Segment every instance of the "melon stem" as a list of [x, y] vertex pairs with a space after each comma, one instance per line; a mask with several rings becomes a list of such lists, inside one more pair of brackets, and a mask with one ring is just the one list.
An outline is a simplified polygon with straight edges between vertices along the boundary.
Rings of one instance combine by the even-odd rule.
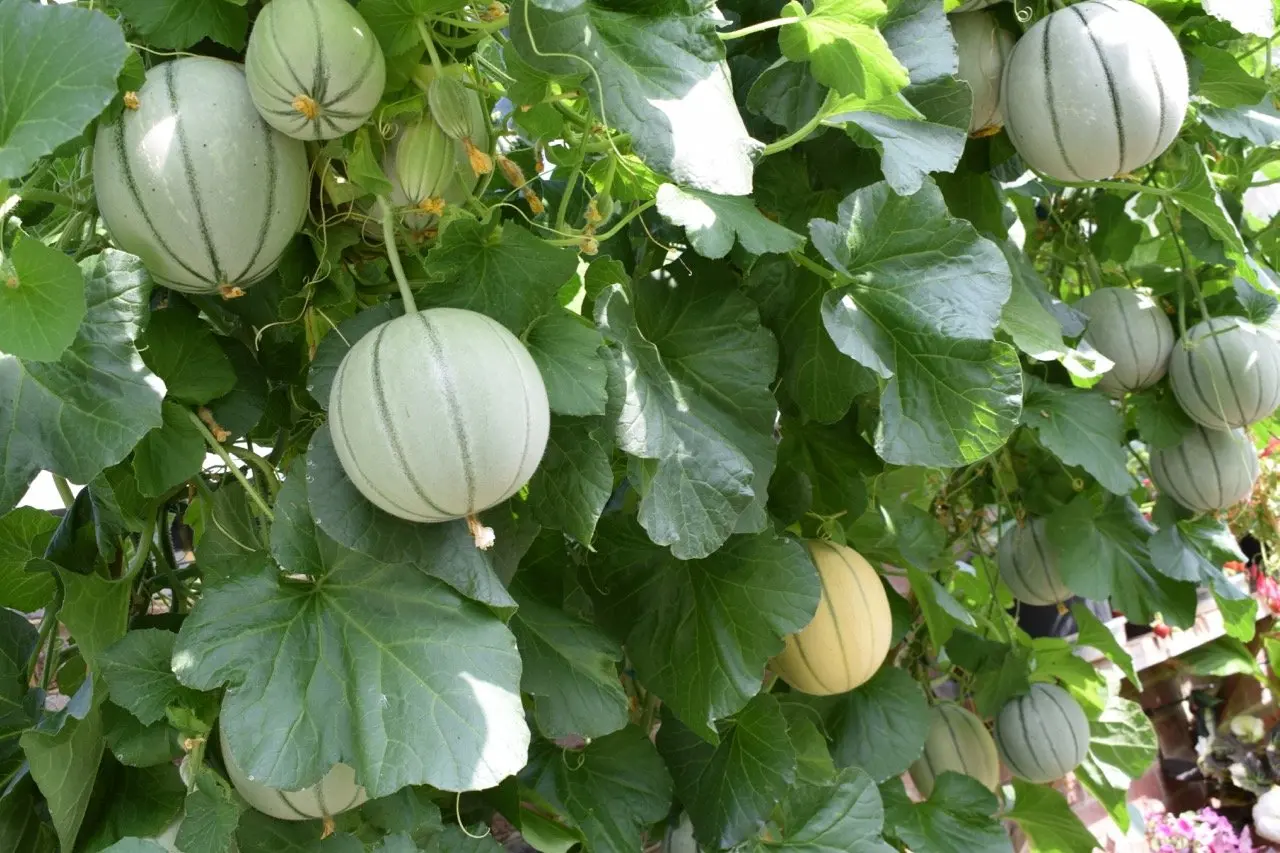
[[406, 314], [412, 314], [417, 312], [416, 304], [404, 272], [395, 238], [394, 215], [391, 207], [384, 196], [378, 196], [377, 200], [381, 211], [383, 236], [390, 265], [403, 300]]
[[496, 539], [493, 529], [484, 525], [475, 514], [466, 516], [468, 529], [474, 540], [476, 548], [482, 550], [488, 550], [493, 547]]

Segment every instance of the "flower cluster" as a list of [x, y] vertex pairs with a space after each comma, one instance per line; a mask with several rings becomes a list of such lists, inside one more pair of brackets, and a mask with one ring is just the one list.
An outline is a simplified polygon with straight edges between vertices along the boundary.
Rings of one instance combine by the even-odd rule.
[[1195, 853], [1250, 853], [1261, 852], [1264, 848], [1254, 848], [1249, 828], [1245, 827], [1238, 836], [1229, 820], [1207, 807], [1197, 812], [1188, 811], [1177, 815], [1159, 812], [1148, 815], [1146, 819], [1146, 839], [1151, 853], [1178, 853], [1183, 850]]

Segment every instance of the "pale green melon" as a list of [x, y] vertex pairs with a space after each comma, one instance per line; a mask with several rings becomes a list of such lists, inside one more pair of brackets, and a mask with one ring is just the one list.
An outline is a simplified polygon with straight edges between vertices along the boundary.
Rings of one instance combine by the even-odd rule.
[[1036, 783], [1045, 783], [1061, 778], [1076, 768], [1088, 753], [1090, 741], [1089, 722], [1083, 710], [1067, 691], [1055, 685], [1037, 682], [1032, 684], [1029, 692], [1014, 698], [1004, 705], [996, 717], [994, 738], [1001, 758], [1015, 776]]
[[527, 483], [542, 458], [549, 432], [549, 403], [540, 372], [520, 340], [496, 321], [480, 313], [454, 308], [435, 308], [397, 318], [374, 329], [353, 346], [339, 366], [330, 394], [329, 419], [337, 455], [348, 477], [367, 499], [388, 513], [416, 522], [441, 522], [472, 515], [508, 499]]
[[337, 138], [363, 125], [378, 105], [385, 87], [385, 59], [377, 40], [361, 15], [346, 0], [271, 0], [256, 19], [245, 54], [246, 72], [252, 100], [268, 123], [282, 132], [297, 139], [310, 140]]
[[957, 704], [944, 703], [934, 707], [931, 712], [931, 724], [921, 757], [911, 765], [909, 772], [917, 788], [926, 798], [931, 794], [937, 777], [948, 771], [972, 776], [993, 792], [999, 786], [1000, 764], [995, 743], [982, 721], [971, 712]]
[[1150, 463], [1155, 483], [1160, 490], [1188, 509], [1203, 512], [1225, 509], [1249, 497], [1259, 474], [1259, 463], [1255, 447], [1241, 430], [1219, 431], [1197, 425], [1177, 446], [1151, 452]]
[[303, 144], [274, 130], [264, 122], [251, 101], [242, 69], [235, 64], [212, 58], [190, 56], [151, 68], [138, 94], [138, 109], [125, 109], [119, 120], [99, 127], [94, 148], [94, 184], [99, 210], [116, 245], [141, 257], [154, 279], [169, 287], [193, 293], [228, 293], [258, 281], [272, 270], [302, 222], [308, 199], [308, 167]]
[[986, 135], [999, 129], [1004, 124], [1000, 107], [1000, 89], [1004, 64], [1015, 43], [1014, 35], [1000, 27], [994, 16], [986, 12], [967, 12], [949, 16], [952, 32], [957, 44], [958, 56], [958, 77], [969, 85], [972, 92], [973, 102], [969, 130], [971, 134]]
[[356, 783], [354, 769], [345, 764], [337, 764], [315, 785], [300, 791], [284, 791], [266, 786], [245, 774], [235, 762], [229, 750], [225, 733], [221, 739], [221, 752], [228, 775], [237, 792], [255, 809], [269, 816], [283, 820], [302, 821], [334, 816], [359, 806], [368, 799], [365, 789]]
[[1051, 549], [1046, 530], [1046, 521], [1042, 518], [1031, 518], [1020, 524], [1014, 523], [1007, 528], [997, 544], [997, 563], [1001, 577], [1017, 599], [1027, 604], [1043, 606], [1065, 602], [1074, 595], [1061, 577], [1055, 557]]
[[1157, 158], [1176, 139], [1189, 104], [1189, 79], [1185, 60], [1175, 36], [1157, 15], [1131, 0], [1083, 0], [1042, 18], [1019, 39], [1005, 66], [1002, 90], [1005, 129], [1018, 152], [1029, 166], [1053, 178], [1068, 181], [1098, 180], [1134, 171]]
[[1250, 425], [1266, 418], [1280, 405], [1280, 346], [1270, 335], [1242, 318], [1217, 316], [1193, 326], [1175, 349], [1170, 363], [1170, 382], [1179, 404], [1193, 420], [1211, 429], [1221, 430]]
[[1089, 317], [1084, 337], [1095, 349], [1115, 364], [1102, 378], [1096, 387], [1114, 397], [1149, 387], [1164, 377], [1174, 345], [1174, 333], [1171, 323], [1159, 305], [1148, 292], [1125, 288], [1103, 288], [1094, 291], [1073, 306]]

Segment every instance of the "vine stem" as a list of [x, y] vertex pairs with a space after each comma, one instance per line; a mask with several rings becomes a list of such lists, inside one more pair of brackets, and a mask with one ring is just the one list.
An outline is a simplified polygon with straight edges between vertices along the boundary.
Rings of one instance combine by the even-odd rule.
[[219, 456], [231, 473], [245, 489], [253, 503], [269, 521], [274, 521], [274, 514], [257, 489], [253, 486], [223, 445], [219, 443], [200, 418], [193, 412], [185, 410], [189, 419], [201, 434], [210, 448]]
[[[156, 515], [151, 515], [146, 520], [140, 535], [137, 547], [127, 564], [124, 575], [124, 579], [131, 579], [136, 576], [145, 563], [147, 555], [151, 552], [151, 540], [155, 534], [158, 520]], [[163, 512], [163, 508], [159, 511]]]
[[226, 446], [231, 454], [252, 465], [264, 477], [264, 484], [269, 494], [274, 497], [279, 488], [279, 481], [276, 476], [274, 466], [267, 460], [250, 450], [230, 444]]
[[[611, 238], [623, 228], [629, 222], [647, 210], [656, 205], [656, 200], [651, 199], [639, 205], [621, 218], [612, 228], [596, 236], [597, 242], [603, 242]], [[578, 246], [581, 237], [568, 238], [544, 241], [551, 245], [566, 246]]]
[[443, 73], [443, 66], [438, 55], [430, 29], [428, 28], [424, 19], [420, 18], [416, 21], [420, 37], [424, 44], [434, 71], [438, 75]]
[[765, 146], [762, 155], [767, 156], [787, 150], [801, 142], [820, 127], [827, 114], [827, 110], [834, 98], [834, 90], [829, 90], [822, 105], [811, 119], [793, 133]]
[[416, 313], [418, 309], [405, 275], [395, 239], [394, 216], [391, 206], [383, 195], [377, 197], [381, 212], [383, 236], [389, 261], [403, 300], [405, 305], [405, 314], [411, 314]]
[[[1189, 259], [1176, 228], [1174, 221], [1166, 208], [1163, 213], [1178, 251], [1185, 278], [1189, 281], [1196, 297], [1202, 320], [1207, 320], [1211, 317], [1208, 307], [1196, 276], [1190, 265]], [[1185, 327], [1185, 318], [1181, 318], [1181, 322]], [[1185, 336], [1185, 328], [1181, 330]]]
[[833, 271], [813, 261], [798, 251], [792, 251], [787, 254], [795, 262], [817, 275], [828, 281], [835, 281], [838, 275]]
[[41, 653], [48, 643], [50, 633], [56, 634], [56, 627], [58, 623], [64, 594], [62, 586], [60, 582], [55, 588], [54, 601], [44, 609], [39, 628], [37, 640], [28, 659], [25, 671], [28, 677], [33, 674]]
[[52, 477], [55, 487], [63, 503], [65, 508], [70, 509], [74, 503], [75, 497], [66, 478], [53, 473]]
[[717, 33], [722, 40], [726, 41], [746, 37], [761, 32], [799, 22], [803, 18], [795, 17], [773, 19], [755, 24], [733, 31]]

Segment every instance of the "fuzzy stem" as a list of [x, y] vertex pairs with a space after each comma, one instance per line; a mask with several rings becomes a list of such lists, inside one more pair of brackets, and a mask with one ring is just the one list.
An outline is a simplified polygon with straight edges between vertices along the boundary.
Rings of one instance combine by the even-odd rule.
[[412, 314], [417, 312], [416, 304], [404, 272], [395, 239], [394, 215], [391, 207], [384, 196], [378, 196], [377, 199], [381, 210], [383, 235], [389, 261], [403, 300], [406, 314]]
[[799, 22], [803, 19], [795, 16], [773, 19], [755, 24], [733, 31], [717, 33], [723, 42], [749, 36], [761, 32]]
[[431, 32], [423, 19], [418, 19], [417, 24], [420, 37], [424, 44], [434, 71], [438, 75], [443, 73], [443, 66], [438, 55]]
[[188, 410], [186, 413], [189, 419], [201, 434], [210, 448], [219, 456], [231, 473], [243, 486], [251, 500], [267, 519], [273, 521], [274, 516], [272, 511], [256, 488], [252, 485], [222, 444], [218, 442], [200, 418], [194, 413]]
[[65, 508], [70, 509], [74, 503], [75, 497], [66, 478], [56, 474], [52, 474], [52, 478], [56, 489], [63, 503]]

